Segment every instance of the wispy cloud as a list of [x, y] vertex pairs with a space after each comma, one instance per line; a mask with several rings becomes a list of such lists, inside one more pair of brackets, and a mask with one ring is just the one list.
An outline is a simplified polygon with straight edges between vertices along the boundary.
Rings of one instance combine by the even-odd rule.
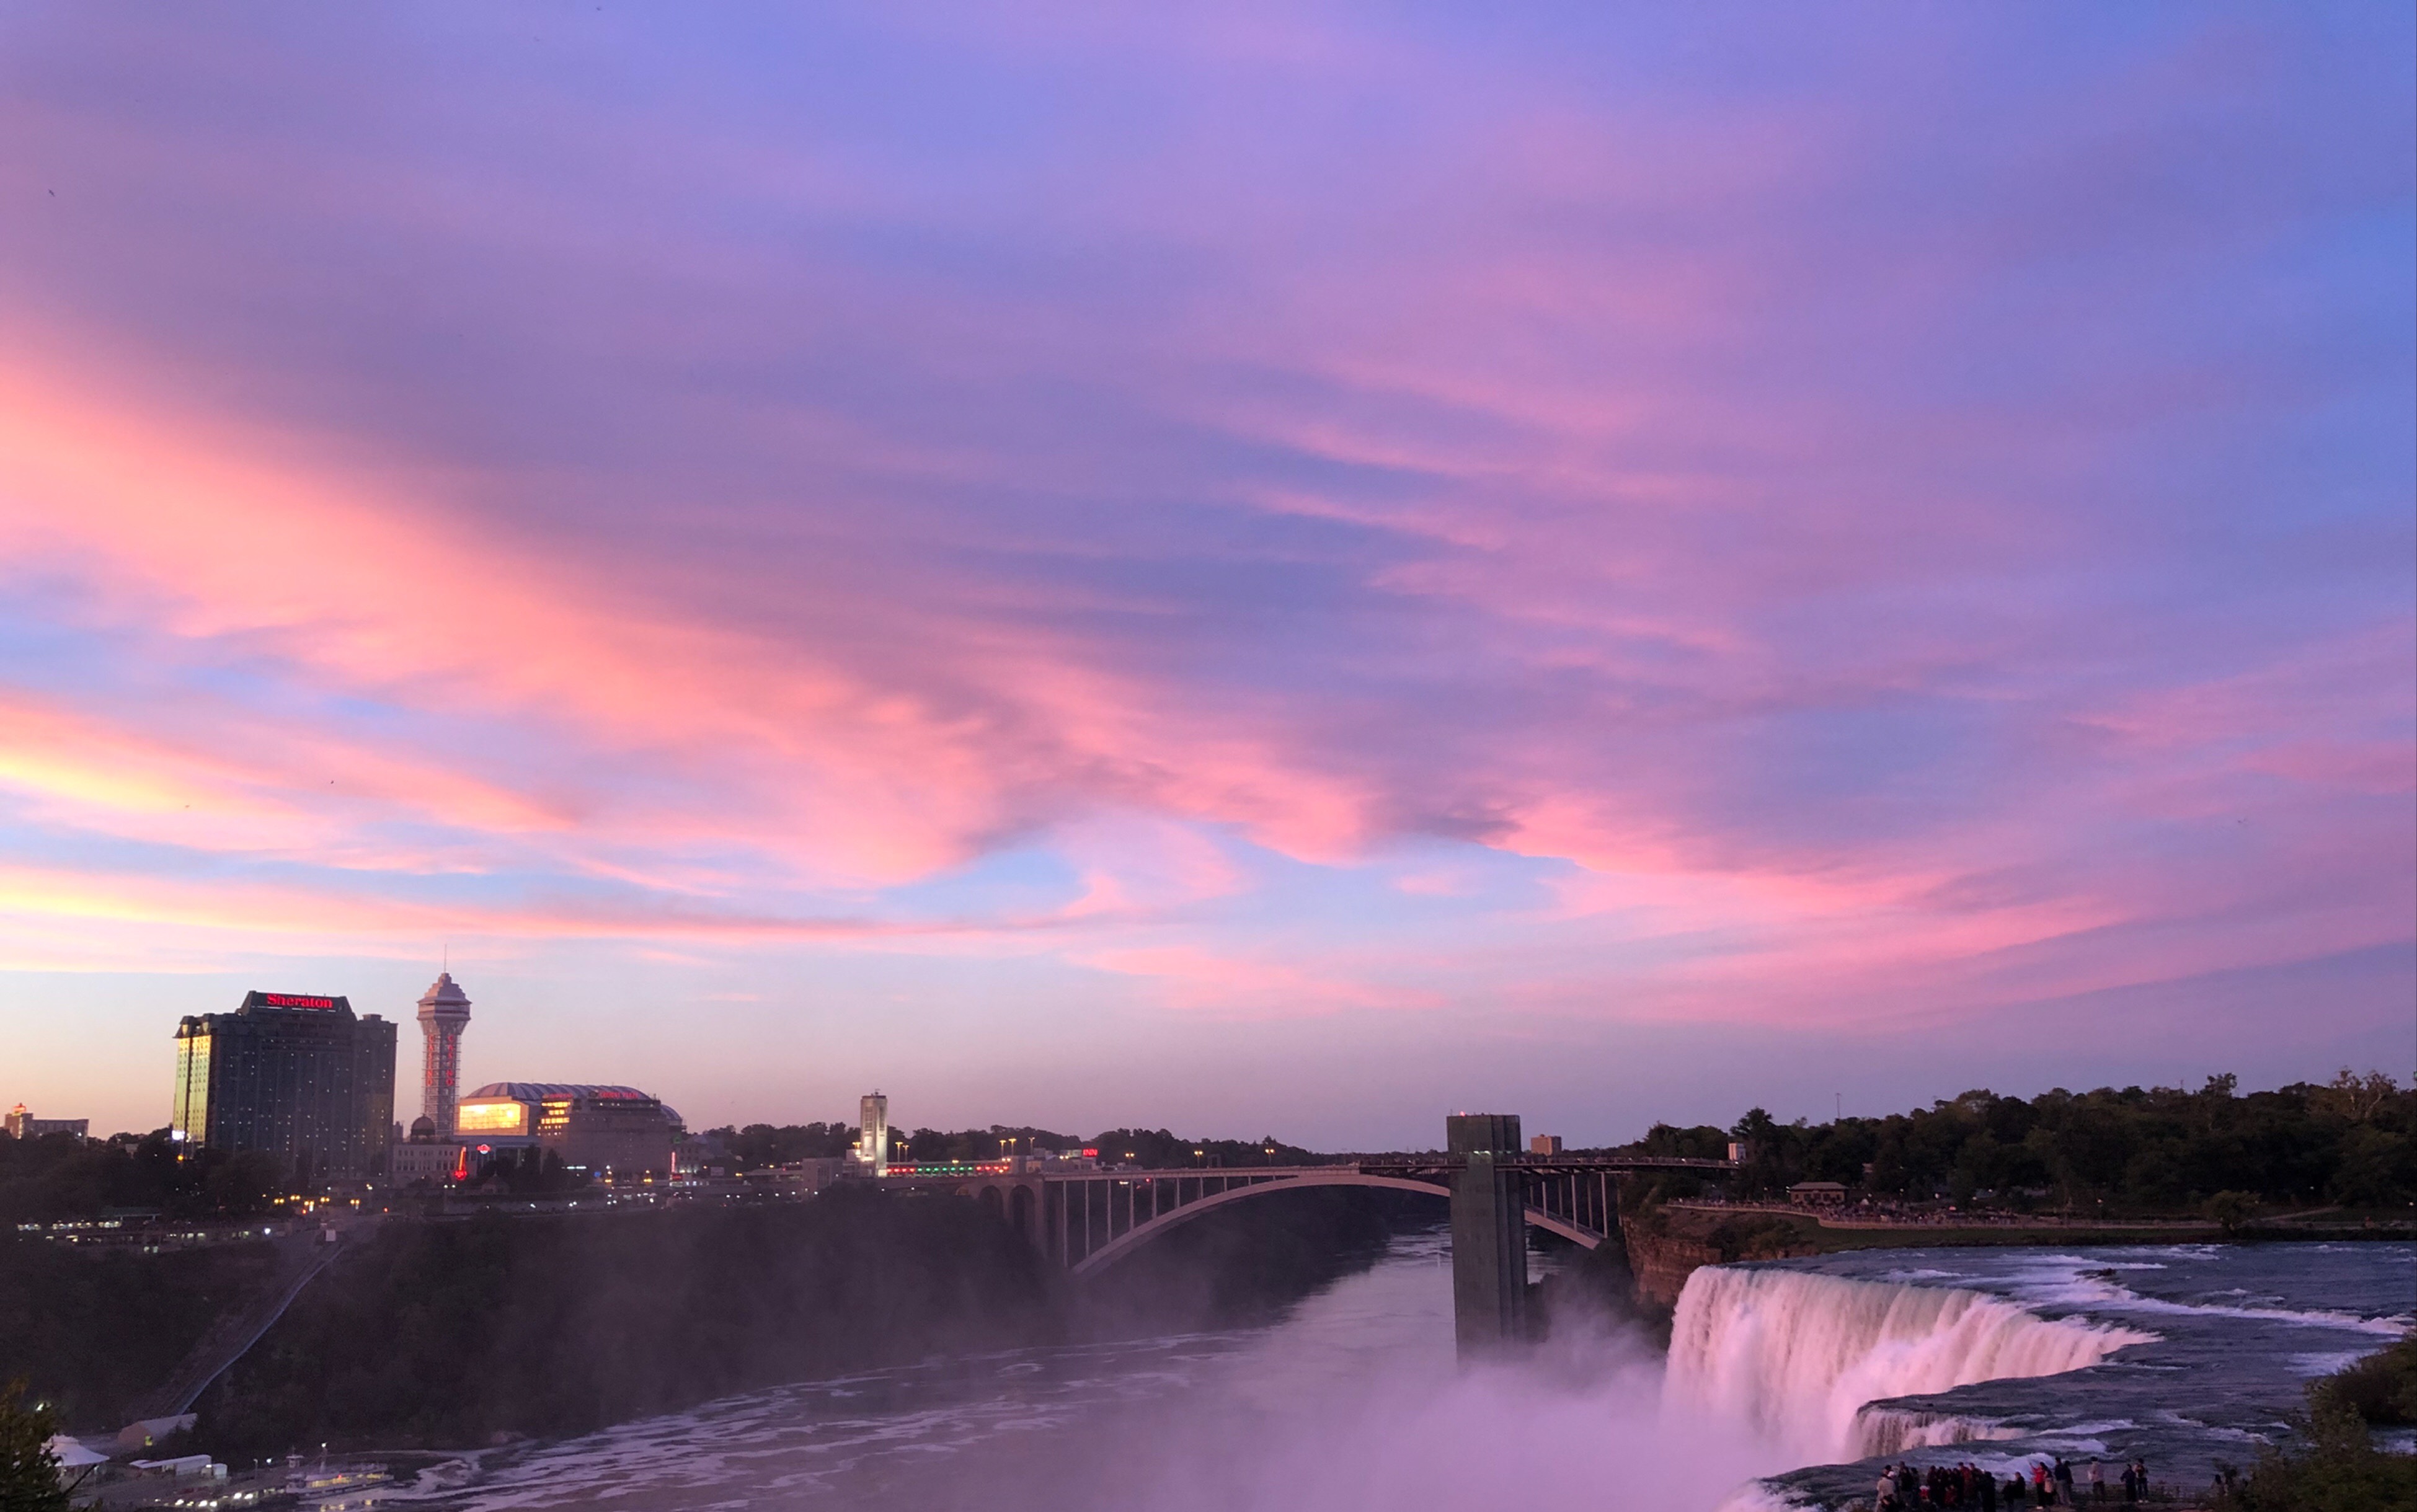
[[[712, 984], [695, 1002], [781, 1001], [698, 966], [772, 943], [965, 961], [1046, 959], [1129, 988], [1137, 1010], [1258, 1018], [1434, 1010], [1889, 1031], [2036, 1002], [2303, 963], [2410, 939], [2417, 750], [2412, 549], [2409, 21], [2170, 15], [2105, 29], [1999, 11], [1721, 34], [1701, 17], [1452, 18], [1247, 8], [1141, 29], [1099, 10], [934, 29], [912, 17], [570, 20], [541, 45], [486, 17], [318, 16], [310, 26], [122, 28], [69, 9], [17, 16], [1, 54], [0, 614], [0, 941], [21, 965], [184, 968], [215, 939], [373, 953], [430, 932], [631, 947]], [[2364, 1023], [2406, 1005], [2361, 999], [2327, 1011]]]

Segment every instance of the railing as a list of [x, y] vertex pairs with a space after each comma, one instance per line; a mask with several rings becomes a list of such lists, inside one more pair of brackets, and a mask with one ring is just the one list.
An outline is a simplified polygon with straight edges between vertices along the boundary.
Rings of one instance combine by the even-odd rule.
[[2051, 1230], [2157, 1230], [2197, 1231], [2215, 1227], [2205, 1218], [2095, 1217], [2063, 1214], [2022, 1214], [1998, 1210], [1920, 1210], [1873, 1207], [1829, 1202], [1788, 1202], [1763, 1201], [1730, 1201], [1695, 1198], [1669, 1200], [1665, 1207], [1708, 1213], [1759, 1213], [1815, 1218], [1820, 1227], [1835, 1229], [1996, 1228]]
[[[1448, 1195], [1457, 1174], [1469, 1167], [1467, 1157], [1439, 1152], [1370, 1154], [1321, 1164], [1158, 1168], [1094, 1166], [1070, 1170], [1027, 1166], [1021, 1170], [990, 1162], [893, 1168], [885, 1178], [849, 1177], [901, 1187], [940, 1187], [997, 1202], [1003, 1215], [1056, 1263], [1081, 1273], [1098, 1268], [1180, 1214], [1238, 1198], [1248, 1190], [1278, 1186], [1363, 1186]], [[1543, 1155], [1521, 1152], [1496, 1157], [1494, 1169], [1515, 1181], [1525, 1221], [1590, 1247], [1618, 1229], [1617, 1174], [1640, 1170], [1734, 1171], [1732, 1161], [1633, 1155]]]

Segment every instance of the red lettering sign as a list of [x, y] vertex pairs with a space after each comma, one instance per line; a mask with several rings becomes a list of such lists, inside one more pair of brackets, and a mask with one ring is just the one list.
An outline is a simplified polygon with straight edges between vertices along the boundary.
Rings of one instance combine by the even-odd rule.
[[335, 1005], [334, 1000], [328, 997], [274, 993], [262, 993], [262, 1001], [269, 1006], [318, 1009], [332, 1009]]

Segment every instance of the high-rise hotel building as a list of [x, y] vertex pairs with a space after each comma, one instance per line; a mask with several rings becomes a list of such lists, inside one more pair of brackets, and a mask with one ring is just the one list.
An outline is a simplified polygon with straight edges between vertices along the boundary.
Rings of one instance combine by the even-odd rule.
[[263, 1151], [277, 1157], [298, 1181], [373, 1175], [383, 1165], [392, 1128], [397, 1025], [374, 1014], [356, 1018], [345, 997], [254, 991], [233, 1013], [187, 1016], [176, 1028], [176, 1074], [172, 1114], [172, 1132], [189, 1150]]

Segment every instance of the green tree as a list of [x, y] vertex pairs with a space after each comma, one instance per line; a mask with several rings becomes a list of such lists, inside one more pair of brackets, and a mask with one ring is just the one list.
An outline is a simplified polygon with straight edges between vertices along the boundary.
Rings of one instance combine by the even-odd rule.
[[1959, 1164], [1950, 1174], [1948, 1186], [1948, 1200], [1959, 1208], [1970, 1206], [1978, 1188], [1978, 1179], [1969, 1167]]
[[2255, 1194], [2237, 1190], [2225, 1190], [2215, 1194], [2206, 1204], [2207, 1217], [2219, 1224], [2227, 1234], [2236, 1232], [2255, 1216], [2257, 1206]]
[[210, 1206], [222, 1216], [247, 1217], [267, 1211], [274, 1202], [281, 1185], [279, 1160], [263, 1151], [243, 1151], [208, 1162], [204, 1189]]
[[2361, 1512], [2417, 1506], [2417, 1457], [2381, 1452], [2371, 1442], [2366, 1421], [2328, 1378], [2310, 1386], [2308, 1415], [2300, 1422], [2302, 1444], [2293, 1454], [2268, 1449], [2246, 1476], [2229, 1485], [2213, 1502], [2223, 1512]]
[[2312, 1387], [2334, 1404], [2349, 1407], [2369, 1425], [2399, 1427], [2417, 1424], [2417, 1335], [2410, 1335], [2387, 1349], [2349, 1366]]
[[27, 1383], [21, 1379], [0, 1388], [0, 1512], [64, 1512], [68, 1505], [68, 1491], [61, 1485], [59, 1461], [47, 1445], [54, 1430], [49, 1411], [38, 1404], [29, 1407], [23, 1404]]
[[2321, 1110], [2357, 1124], [2367, 1123], [2390, 1104], [2399, 1089], [2394, 1078], [2379, 1069], [2362, 1077], [2344, 1066], [2331, 1083], [2315, 1090], [2315, 1101]]
[[2180, 1205], [2187, 1193], [2184, 1174], [2170, 1149], [2152, 1147], [2136, 1156], [2125, 1165], [2124, 1187], [2128, 1199], [2138, 1206], [2154, 1209]]
[[2404, 1185], [2401, 1174], [2411, 1162], [2410, 1139], [2363, 1124], [2351, 1127], [2341, 1143], [2337, 1164], [2329, 1185], [2329, 1194], [2338, 1202], [2352, 1207], [2379, 1207], [2393, 1204], [2401, 1195]]

